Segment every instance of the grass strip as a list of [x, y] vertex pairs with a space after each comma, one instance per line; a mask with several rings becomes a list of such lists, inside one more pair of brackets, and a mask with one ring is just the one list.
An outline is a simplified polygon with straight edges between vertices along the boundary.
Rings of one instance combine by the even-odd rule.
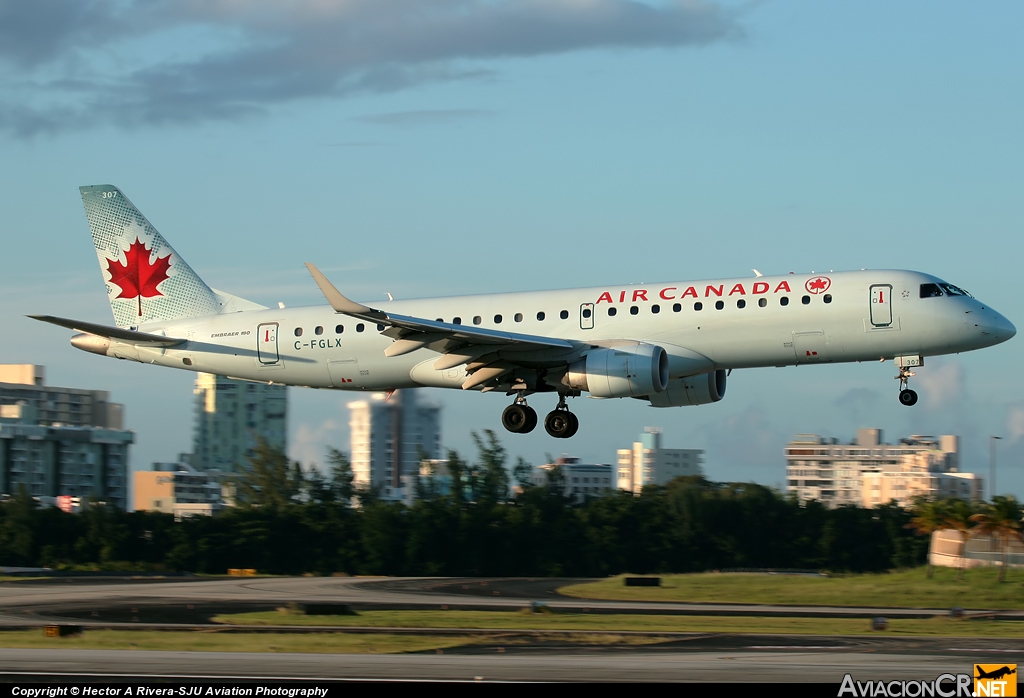
[[441, 610], [365, 611], [349, 616], [307, 616], [278, 611], [218, 615], [212, 620], [223, 624], [260, 626], [275, 625], [380, 628], [457, 629], [486, 629], [527, 631], [652, 632], [839, 635], [879, 635], [1024, 638], [1024, 622], [966, 618], [890, 619], [886, 631], [872, 631], [869, 619], [831, 618], [793, 618], [651, 614], [611, 614], [547, 613]]
[[1011, 569], [1006, 582], [1000, 583], [996, 580], [998, 571], [992, 567], [967, 570], [962, 581], [956, 581], [957, 569], [935, 568], [933, 578], [928, 578], [925, 567], [876, 574], [838, 575], [830, 577], [740, 573], [708, 573], [677, 575], [661, 575], [661, 587], [625, 587], [623, 575], [594, 582], [563, 587], [558, 593], [577, 598], [689, 602], [883, 607], [995, 609], [1010, 610], [1024, 609], [1024, 573]]

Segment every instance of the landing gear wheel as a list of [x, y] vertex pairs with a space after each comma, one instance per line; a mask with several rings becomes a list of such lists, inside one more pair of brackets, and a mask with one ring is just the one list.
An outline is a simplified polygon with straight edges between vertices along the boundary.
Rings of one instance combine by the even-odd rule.
[[568, 438], [573, 432], [572, 428], [574, 415], [566, 410], [560, 410], [556, 409], [546, 416], [544, 425], [547, 432], [550, 436], [557, 438]]
[[900, 390], [899, 396], [899, 400], [902, 405], [911, 406], [917, 403], [918, 399], [918, 395], [914, 390], [908, 389]]
[[576, 415], [570, 412], [566, 412], [569, 418], [571, 423], [569, 432], [566, 434], [565, 438], [570, 438], [574, 436], [577, 432], [579, 428], [579, 421]]
[[528, 433], [534, 429], [538, 421], [538, 418], [535, 410], [525, 404], [519, 403], [510, 404], [503, 412], [502, 417], [502, 425], [509, 431], [513, 433]]

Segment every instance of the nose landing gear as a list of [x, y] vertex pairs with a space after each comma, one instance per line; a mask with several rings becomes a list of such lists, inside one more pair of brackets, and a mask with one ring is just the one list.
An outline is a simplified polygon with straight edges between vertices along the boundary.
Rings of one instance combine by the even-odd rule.
[[902, 405], [908, 406], [912, 406], [918, 402], [918, 394], [913, 390], [909, 389], [908, 384], [909, 378], [917, 374], [910, 371], [908, 367], [900, 366], [899, 373], [895, 378], [900, 381], [900, 385], [899, 400]]
[[560, 393], [558, 404], [555, 409], [546, 416], [545, 421], [545, 429], [550, 436], [557, 438], [570, 438], [577, 433], [579, 426], [579, 421], [577, 417], [569, 411], [565, 399], [565, 394]]

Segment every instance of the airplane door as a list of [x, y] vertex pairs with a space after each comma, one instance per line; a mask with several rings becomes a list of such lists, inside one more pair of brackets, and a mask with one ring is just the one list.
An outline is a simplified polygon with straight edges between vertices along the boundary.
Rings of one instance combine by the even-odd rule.
[[585, 330], [594, 328], [594, 303], [583, 303], [580, 308], [580, 327]]
[[870, 314], [871, 324], [876, 327], [883, 327], [892, 325], [892, 315], [891, 298], [892, 286], [885, 284], [871, 285], [871, 301]]
[[278, 323], [265, 323], [258, 326], [257, 336], [258, 340], [257, 346], [258, 358], [260, 364], [265, 365], [270, 365], [277, 364], [280, 360], [278, 348]]
[[354, 358], [348, 359], [328, 360], [328, 370], [331, 380], [333, 386], [340, 388], [352, 388], [359, 387], [362, 383], [358, 360]]
[[798, 364], [823, 362], [829, 360], [828, 353], [828, 347], [824, 331], [793, 332], [793, 346], [796, 356], [796, 360]]

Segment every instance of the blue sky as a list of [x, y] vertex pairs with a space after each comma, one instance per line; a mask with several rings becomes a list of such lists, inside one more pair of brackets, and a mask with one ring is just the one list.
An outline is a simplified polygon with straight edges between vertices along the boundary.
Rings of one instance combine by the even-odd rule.
[[[24, 318], [38, 312], [111, 322], [77, 189], [81, 184], [117, 184], [210, 285], [263, 303], [314, 304], [322, 300], [301, 263], [314, 260], [345, 293], [362, 300], [595, 285], [813, 270], [894, 267], [932, 272], [971, 291], [1020, 326], [1024, 321], [1019, 265], [1024, 229], [1024, 46], [1019, 39], [1024, 7], [1015, 2], [629, 2], [625, 0], [303, 0], [282, 2], [59, 0], [23, 3], [0, 0], [0, 170], [4, 252], [0, 260], [0, 362], [45, 364], [50, 384], [106, 389], [127, 406], [128, 425], [137, 431], [136, 468], [190, 449], [192, 374], [96, 357], [70, 348], [67, 332]], [[510, 452], [536, 463], [563, 452], [607, 463], [647, 425], [663, 427], [666, 446], [704, 448], [709, 477], [783, 484], [782, 446], [795, 432], [851, 438], [858, 427], [881, 427], [890, 441], [912, 433], [962, 435], [965, 469], [988, 475], [988, 436], [999, 434], [999, 490], [1024, 496], [1024, 378], [1020, 339], [975, 353], [931, 359], [914, 380], [923, 400], [911, 410], [898, 405], [892, 363], [734, 371], [723, 403], [659, 411], [634, 401], [574, 400], [583, 428], [572, 441], [500, 434]], [[348, 448], [348, 393], [294, 389], [290, 391], [292, 456], [319, 461], [327, 444]], [[503, 396], [432, 391], [426, 397], [444, 405], [444, 445], [471, 453], [470, 430], [499, 429]]]

